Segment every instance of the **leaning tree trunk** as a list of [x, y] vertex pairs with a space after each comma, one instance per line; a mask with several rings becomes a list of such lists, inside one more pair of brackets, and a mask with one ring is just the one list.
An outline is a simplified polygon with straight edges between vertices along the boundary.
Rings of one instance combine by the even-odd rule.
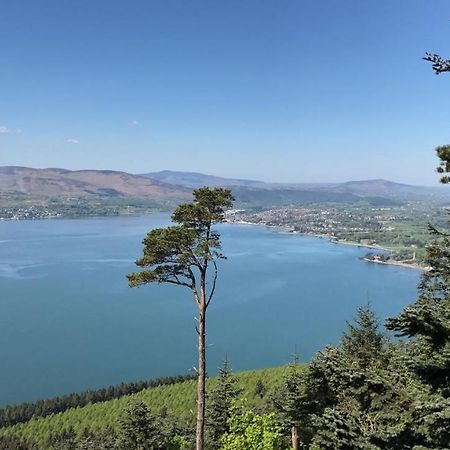
[[298, 431], [296, 426], [294, 424], [291, 428], [291, 437], [292, 449], [294, 450], [298, 450], [299, 448], [299, 444]]
[[205, 409], [205, 379], [206, 375], [205, 352], [206, 351], [205, 344], [206, 309], [206, 305], [205, 298], [202, 298], [199, 310], [198, 335], [198, 373], [197, 396], [197, 414], [196, 437], [196, 450], [204, 450], [204, 431]]

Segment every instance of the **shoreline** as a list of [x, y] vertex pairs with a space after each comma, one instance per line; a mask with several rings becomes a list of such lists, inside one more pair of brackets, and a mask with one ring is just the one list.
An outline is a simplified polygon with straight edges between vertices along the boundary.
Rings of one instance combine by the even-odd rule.
[[384, 261], [375, 260], [364, 257], [363, 256], [362, 260], [370, 263], [385, 265], [389, 265], [398, 266], [404, 268], [418, 270], [425, 271], [428, 269], [425, 267], [423, 267], [417, 264], [398, 261], [394, 261], [390, 262]]
[[[226, 220], [226, 223], [232, 224], [263, 227], [276, 230], [281, 233], [324, 239], [333, 244], [349, 245], [361, 248], [365, 248], [387, 252], [391, 252], [394, 250], [375, 244], [363, 244], [355, 242], [335, 239], [334, 236], [311, 233], [300, 233], [287, 226], [277, 225], [272, 225], [261, 223], [257, 223], [240, 220]], [[85, 219], [112, 218], [145, 216], [149, 214], [165, 212], [167, 211], [151, 211], [144, 212], [124, 214], [98, 215], [74, 216], [51, 216], [35, 218], [0, 218], [0, 222], [30, 220], [28, 221], [43, 220], [57, 220], [66, 219], [70, 220]], [[408, 263], [400, 261], [384, 261], [374, 260], [364, 257], [360, 259], [370, 263], [395, 266], [410, 269], [424, 271], [428, 269], [418, 264]]]
[[[331, 243], [354, 246], [361, 248], [365, 248], [384, 251], [385, 252], [391, 252], [393, 250], [376, 244], [362, 244], [355, 242], [339, 240], [330, 236], [311, 233], [300, 233], [296, 231], [293, 231], [291, 227], [276, 225], [270, 225], [262, 223], [256, 223], [244, 221], [238, 221], [228, 220], [226, 223], [242, 225], [259, 226], [271, 229], [277, 229], [284, 233], [301, 236], [314, 237], [324, 239]], [[373, 260], [365, 257], [361, 257], [360, 260], [370, 263], [395, 266], [410, 269], [424, 271], [427, 269], [419, 264], [408, 263], [400, 261], [383, 261]]]

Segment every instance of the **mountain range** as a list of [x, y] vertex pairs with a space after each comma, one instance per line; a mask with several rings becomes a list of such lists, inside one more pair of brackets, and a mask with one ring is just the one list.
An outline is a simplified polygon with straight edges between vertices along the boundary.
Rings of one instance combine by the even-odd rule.
[[308, 203], [339, 202], [347, 203], [364, 200], [369, 203], [380, 205], [389, 205], [407, 200], [422, 199], [449, 199], [447, 192], [439, 189], [402, 184], [380, 179], [345, 182], [341, 183], [295, 184], [271, 183], [255, 180], [235, 179], [191, 172], [162, 171], [137, 174], [107, 170], [71, 170], [56, 168], [41, 169], [13, 166], [2, 166], [0, 170], [0, 206], [10, 205], [19, 202], [44, 204], [49, 201], [65, 200], [70, 199], [120, 200], [132, 199], [139, 201], [151, 201], [155, 204], [174, 205], [191, 199], [192, 189], [202, 186], [231, 187], [237, 199], [236, 205], [260, 207], [304, 205]]
[[139, 175], [167, 183], [186, 186], [186, 187], [195, 188], [203, 186], [241, 186], [271, 189], [290, 188], [297, 189], [322, 190], [357, 193], [364, 195], [389, 195], [395, 192], [427, 192], [435, 189], [427, 187], [403, 184], [381, 179], [375, 179], [343, 182], [339, 183], [295, 183], [267, 182], [256, 180], [228, 178], [210, 175], [194, 172], [187, 172], [164, 170], [164, 171], [144, 173]]

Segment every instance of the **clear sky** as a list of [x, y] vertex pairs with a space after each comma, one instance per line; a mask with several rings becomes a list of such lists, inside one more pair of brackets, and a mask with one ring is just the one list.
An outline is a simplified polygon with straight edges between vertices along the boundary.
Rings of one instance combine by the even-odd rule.
[[381, 178], [418, 184], [436, 183], [434, 146], [450, 143], [450, 74], [434, 75], [429, 64], [421, 60], [426, 50], [450, 57], [450, 0], [23, 0], [0, 0], [0, 165], [111, 169], [137, 173], [167, 169], [205, 172], [217, 175], [278, 181], [344, 181], [354, 179]]

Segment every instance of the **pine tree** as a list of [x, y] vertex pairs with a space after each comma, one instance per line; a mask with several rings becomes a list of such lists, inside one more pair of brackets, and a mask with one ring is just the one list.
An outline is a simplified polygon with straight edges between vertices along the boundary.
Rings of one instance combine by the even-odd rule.
[[217, 448], [220, 442], [220, 438], [229, 431], [229, 426], [228, 421], [230, 417], [232, 403], [240, 395], [240, 390], [237, 386], [237, 380], [233, 375], [227, 357], [225, 357], [222, 365], [219, 369], [217, 380], [217, 384], [208, 395], [208, 420], [209, 434], [214, 448]]
[[317, 430], [309, 447], [312, 450], [359, 450], [374, 450], [380, 447], [370, 445], [364, 440], [359, 432], [358, 427], [350, 415], [338, 408], [326, 408], [320, 417], [317, 416], [315, 425]]
[[204, 450], [205, 403], [206, 397], [206, 313], [215, 291], [218, 272], [217, 260], [225, 258], [221, 251], [220, 234], [213, 229], [213, 224], [225, 222], [225, 208], [231, 207], [234, 199], [230, 190], [221, 188], [212, 188], [204, 187], [194, 190], [194, 202], [177, 206], [172, 216], [172, 221], [177, 225], [151, 230], [143, 242], [144, 246], [143, 255], [136, 263], [143, 271], [128, 275], [129, 285], [133, 287], [151, 283], [166, 283], [184, 287], [190, 290], [198, 310], [198, 324], [196, 328], [198, 339], [196, 450]]
[[341, 342], [341, 346], [344, 352], [358, 360], [362, 367], [367, 367], [375, 357], [380, 355], [383, 349], [383, 345], [385, 338], [383, 334], [379, 331], [379, 322], [369, 304], [364, 307], [359, 307], [357, 311], [357, 316], [354, 324], [347, 322], [348, 331], [344, 332]]
[[297, 450], [299, 447], [299, 428], [305, 415], [305, 397], [304, 393], [305, 379], [305, 374], [298, 362], [298, 357], [294, 354], [294, 361], [289, 365], [281, 386], [272, 397], [272, 402], [276, 409], [285, 428], [289, 429], [291, 445], [293, 449]]
[[265, 385], [263, 381], [259, 378], [256, 383], [254, 393], [257, 396], [261, 398], [259, 399], [263, 399], [266, 394], [267, 390]]
[[154, 424], [154, 419], [151, 414], [149, 409], [145, 403], [141, 401], [134, 401], [129, 406], [120, 422], [120, 448], [132, 450], [155, 450], [161, 448], [159, 431]]

